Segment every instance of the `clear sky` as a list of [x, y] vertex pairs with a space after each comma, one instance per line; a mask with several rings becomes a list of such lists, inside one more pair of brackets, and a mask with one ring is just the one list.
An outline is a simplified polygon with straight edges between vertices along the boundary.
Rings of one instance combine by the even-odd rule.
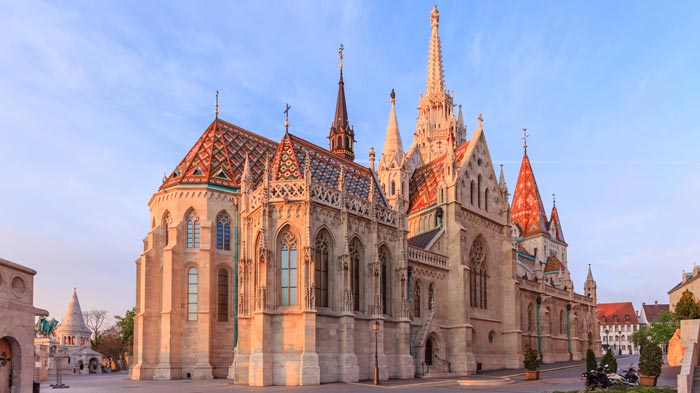
[[[35, 304], [60, 319], [76, 286], [83, 309], [102, 309], [121, 314], [135, 302], [135, 263], [149, 227], [148, 200], [159, 186], [164, 173], [170, 173], [214, 117], [214, 94], [220, 90], [220, 117], [277, 141], [283, 136], [284, 104], [291, 104], [290, 131], [325, 147], [337, 92], [339, 43], [345, 46], [344, 72], [350, 120], [356, 129], [358, 161], [366, 164], [370, 145], [381, 151], [390, 107], [389, 91], [396, 88], [398, 117], [405, 148], [411, 142], [419, 94], [425, 87], [432, 1], [286, 1], [216, 2], [128, 1], [42, 2], [0, 0], [0, 155], [2, 166], [0, 200], [0, 256], [36, 269]], [[700, 182], [700, 2], [596, 1], [440, 1], [438, 5], [446, 82], [463, 108], [470, 136], [481, 113], [493, 163], [504, 164], [507, 182], [512, 192], [522, 156], [521, 128], [529, 129], [528, 151], [547, 212], [551, 210], [551, 194], [555, 192], [564, 233], [569, 245], [569, 266], [578, 292], [582, 290], [589, 262], [593, 267], [600, 301], [668, 302], [667, 293], [700, 255], [700, 247], [695, 230]]]

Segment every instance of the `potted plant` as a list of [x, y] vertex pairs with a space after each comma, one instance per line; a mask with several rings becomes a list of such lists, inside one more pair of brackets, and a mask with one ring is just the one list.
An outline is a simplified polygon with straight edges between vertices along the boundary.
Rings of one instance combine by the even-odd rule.
[[644, 346], [640, 355], [639, 365], [640, 379], [640, 384], [646, 386], [656, 386], [658, 376], [661, 374], [661, 365], [663, 364], [661, 348], [657, 345], [652, 344], [648, 344]]
[[538, 380], [540, 371], [539, 372], [540, 364], [539, 355], [538, 351], [534, 349], [528, 344], [526, 344], [524, 352], [524, 366], [526, 369], [526, 380]]

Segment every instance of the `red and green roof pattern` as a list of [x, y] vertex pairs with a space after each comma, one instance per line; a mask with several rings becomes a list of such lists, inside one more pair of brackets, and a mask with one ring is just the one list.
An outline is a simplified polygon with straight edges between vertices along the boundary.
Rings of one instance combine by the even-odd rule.
[[554, 233], [557, 240], [566, 243], [564, 237], [559, 218], [558, 213], [556, 206], [554, 205], [550, 216], [549, 227], [554, 226]]
[[240, 182], [244, 167], [246, 154], [249, 156], [251, 174], [254, 182], [258, 179], [264, 168], [266, 157], [275, 153], [277, 143], [217, 118], [205, 131], [183, 159], [161, 185], [160, 190], [179, 185], [211, 185], [234, 189], [240, 189]]
[[517, 224], [522, 230], [522, 236], [525, 237], [547, 232], [547, 218], [531, 166], [528, 156], [524, 154], [515, 190], [512, 206], [512, 212], [511, 214], [512, 222]]
[[339, 183], [341, 165], [343, 167], [344, 185], [347, 194], [365, 200], [369, 199], [370, 184], [374, 183], [374, 192], [373, 199], [379, 205], [384, 207], [388, 206], [382, 194], [379, 186], [369, 169], [346, 159], [340, 157], [314, 144], [290, 134], [285, 134], [273, 158], [271, 169], [273, 180], [294, 180], [304, 178], [307, 160], [310, 160], [310, 166], [312, 174], [312, 182], [336, 189]]
[[552, 255], [547, 258], [547, 260], [544, 269], [544, 274], [553, 273], [561, 271], [563, 271], [562, 272], [566, 270], [564, 265], [563, 264], [556, 256]]
[[[437, 204], [438, 184], [444, 173], [444, 168], [447, 152], [428, 163], [415, 170], [409, 183], [409, 214], [415, 213]], [[469, 142], [469, 140], [456, 148], [454, 153], [457, 164], [460, 164], [466, 152]]]

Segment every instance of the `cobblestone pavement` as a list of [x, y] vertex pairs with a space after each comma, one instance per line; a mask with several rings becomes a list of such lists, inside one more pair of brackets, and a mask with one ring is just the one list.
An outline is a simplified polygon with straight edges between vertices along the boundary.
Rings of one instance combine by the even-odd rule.
[[[130, 381], [126, 372], [98, 375], [65, 377], [63, 382], [71, 387], [65, 390], [52, 390], [49, 385], [54, 381], [42, 382], [41, 392], [90, 393], [188, 393], [231, 392], [316, 392], [337, 391], [346, 393], [359, 392], [369, 392], [389, 389], [401, 392], [456, 392], [460, 391], [473, 393], [478, 392], [525, 393], [583, 390], [583, 382], [580, 378], [584, 365], [582, 361], [551, 364], [543, 366], [540, 381], [524, 381], [523, 370], [501, 370], [481, 373], [471, 379], [506, 377], [512, 379], [516, 383], [493, 386], [460, 386], [456, 379], [424, 380], [419, 379], [385, 381], [381, 386], [374, 386], [367, 382], [348, 384], [340, 383], [301, 387], [289, 387], [277, 386], [261, 388], [253, 388], [234, 384], [228, 380], [212, 380], [194, 381], [190, 380], [170, 381]], [[659, 386], [676, 387], [676, 378], [679, 368], [664, 367], [662, 375], [659, 380]], [[632, 364], [637, 366], [638, 356], [631, 356], [618, 359], [619, 368], [625, 368]]]

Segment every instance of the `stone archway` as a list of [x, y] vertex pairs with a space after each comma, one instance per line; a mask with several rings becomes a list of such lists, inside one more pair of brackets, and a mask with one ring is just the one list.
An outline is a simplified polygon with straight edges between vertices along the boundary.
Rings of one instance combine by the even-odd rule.
[[98, 367], [100, 367], [100, 365], [97, 359], [93, 357], [93, 358], [90, 359], [88, 365], [89, 373], [92, 374], [96, 374], [98, 371]]
[[21, 365], [21, 349], [19, 343], [13, 337], [5, 336], [0, 339], [0, 393], [12, 393], [19, 392], [20, 385]]
[[435, 340], [431, 335], [426, 342], [425, 349], [425, 353], [424, 357], [426, 366], [430, 366], [433, 365], [434, 354], [434, 344]]

